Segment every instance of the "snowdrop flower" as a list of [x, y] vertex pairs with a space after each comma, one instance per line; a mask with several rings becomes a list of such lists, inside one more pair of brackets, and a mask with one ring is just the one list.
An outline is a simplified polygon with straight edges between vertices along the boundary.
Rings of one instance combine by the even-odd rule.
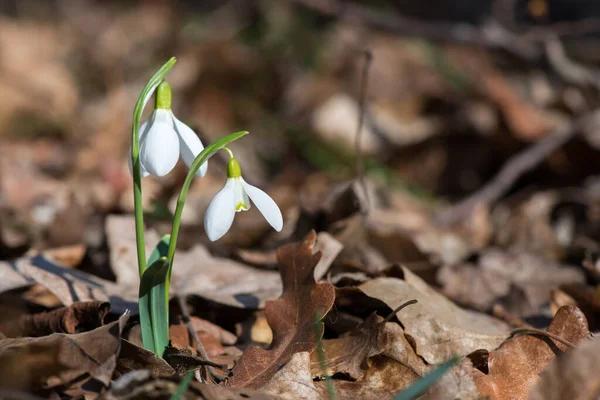
[[[156, 93], [156, 107], [149, 120], [143, 123], [139, 129], [140, 153], [140, 162], [142, 177], [152, 175], [160, 177], [166, 175], [174, 168], [180, 156], [189, 168], [195, 158], [204, 148], [198, 136], [185, 124], [176, 118], [171, 109], [171, 90], [169, 84], [164, 81], [158, 87]], [[206, 174], [208, 163], [204, 163], [195, 175], [202, 177]], [[132, 170], [131, 159], [129, 161], [130, 170]]]
[[227, 174], [228, 178], [223, 189], [217, 193], [211, 202], [206, 212], [204, 224], [206, 233], [211, 241], [216, 241], [226, 234], [233, 222], [234, 218], [236, 212], [245, 211], [250, 209], [250, 199], [254, 203], [270, 225], [277, 231], [281, 231], [283, 224], [282, 214], [279, 208], [272, 198], [263, 191], [254, 186], [248, 184], [242, 177], [240, 165], [230, 151], [230, 158], [227, 165]]

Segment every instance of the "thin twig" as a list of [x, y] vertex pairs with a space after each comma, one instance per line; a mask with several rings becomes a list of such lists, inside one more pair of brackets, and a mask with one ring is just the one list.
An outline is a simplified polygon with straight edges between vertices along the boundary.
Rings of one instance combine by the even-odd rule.
[[418, 303], [418, 299], [413, 299], [404, 303], [398, 307], [387, 316], [380, 324], [384, 324], [388, 322], [400, 311], [404, 308], [410, 305]]
[[557, 37], [553, 39], [548, 39], [545, 43], [545, 49], [548, 60], [554, 69], [565, 81], [579, 85], [586, 86], [590, 86], [600, 90], [600, 71], [596, 70], [595, 68], [578, 63], [568, 57], [562, 43]]
[[370, 206], [369, 196], [364, 174], [364, 162], [361, 143], [362, 133], [364, 124], [365, 110], [367, 106], [366, 102], [368, 83], [368, 73], [373, 58], [372, 53], [368, 50], [363, 52], [364, 58], [364, 62], [360, 79], [358, 97], [359, 105], [359, 109], [357, 127], [355, 138], [356, 168], [356, 176], [365, 196], [366, 205], [365, 210], [361, 210], [364, 214], [368, 214]]
[[405, 367], [415, 374], [417, 376], [420, 378], [423, 376], [416, 370], [416, 369], [405, 362], [394, 356], [386, 353], [383, 353], [382, 355], [391, 359], [397, 362]]
[[526, 335], [535, 335], [547, 337], [560, 343], [566, 346], [572, 348], [577, 347], [572, 343], [558, 336], [546, 331], [533, 328], [518, 328], [510, 332], [510, 337], [512, 337], [523, 334]]
[[201, 372], [202, 380], [206, 383], [206, 371], [210, 375], [211, 379], [223, 381], [227, 376], [216, 373], [211, 367], [216, 367], [222, 369], [223, 366], [219, 364], [211, 362], [198, 336], [196, 331], [192, 325], [190, 315], [187, 306], [185, 297], [178, 294], [177, 297], [179, 307], [182, 313], [184, 323], [185, 323], [197, 349], [198, 355], [207, 364], [202, 366]]
[[508, 160], [494, 178], [479, 190], [456, 204], [442, 211], [435, 216], [435, 221], [441, 225], [450, 225], [468, 217], [478, 204], [491, 204], [495, 202], [510, 189], [516, 180], [539, 164], [552, 153], [580, 133], [585, 130], [585, 125], [592, 121], [597, 125], [597, 120], [600, 115], [599, 111], [587, 113], [577, 119], [558, 128], [540, 141], [531, 145]]

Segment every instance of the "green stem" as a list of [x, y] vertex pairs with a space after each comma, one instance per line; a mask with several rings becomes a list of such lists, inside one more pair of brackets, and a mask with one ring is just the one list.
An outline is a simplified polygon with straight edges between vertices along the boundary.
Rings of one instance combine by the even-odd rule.
[[241, 131], [229, 135], [218, 140], [209, 145], [201, 152], [200, 152], [191, 165], [186, 177], [178, 198], [172, 226], [167, 257], [169, 264], [169, 269], [167, 274], [166, 287], [166, 301], [168, 304], [169, 294], [170, 280], [178, 236], [180, 226], [181, 218], [187, 195], [189, 189], [197, 171], [208, 159], [218, 151], [222, 149], [230, 143], [249, 133], [246, 131]]
[[173, 57], [159, 69], [148, 82], [143, 89], [138, 99], [134, 110], [132, 132], [132, 143], [131, 154], [134, 188], [135, 229], [139, 273], [140, 279], [147, 266], [145, 252], [144, 227], [142, 200], [141, 169], [139, 155], [139, 132], [141, 117], [145, 106], [157, 87], [162, 81], [169, 70], [173, 67], [177, 58]]

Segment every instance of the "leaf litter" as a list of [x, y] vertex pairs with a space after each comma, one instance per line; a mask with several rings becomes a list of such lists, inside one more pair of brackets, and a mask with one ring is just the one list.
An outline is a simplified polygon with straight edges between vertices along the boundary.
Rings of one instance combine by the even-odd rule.
[[[563, 25], [560, 15], [598, 16], [592, 5], [550, 5], [549, 9], [515, 5], [515, 15], [528, 15], [515, 32], [506, 15], [462, 15], [462, 8], [395, 2], [385, 9], [376, 4], [297, 1], [286, 2], [232, 2], [220, 5], [154, 2], [131, 3], [99, 2], [70, 7], [36, 4], [0, 10], [0, 40], [4, 55], [0, 70], [0, 162], [0, 396], [105, 399], [170, 398], [188, 370], [196, 374], [184, 397], [211, 399], [331, 398], [392, 399], [448, 360], [460, 359], [421, 397], [435, 399], [596, 398], [598, 353], [593, 333], [600, 329], [598, 137], [596, 42], [576, 18]], [[252, 131], [244, 145], [233, 148], [247, 166], [244, 176], [273, 196], [285, 215], [283, 231], [274, 234], [254, 209], [237, 217], [230, 233], [216, 243], [207, 242], [201, 221], [213, 196], [221, 186], [227, 157], [216, 155], [206, 177], [195, 180], [184, 212], [171, 289], [171, 347], [165, 360], [140, 347], [137, 311], [138, 279], [130, 178], [126, 162], [131, 108], [145, 78], [162, 62], [166, 49], [175, 49], [179, 63], [171, 74], [178, 112], [206, 143], [239, 129]], [[170, 230], [169, 221], [186, 168], [178, 166], [166, 178], [145, 178], [143, 196], [148, 251]], [[367, 48], [373, 57], [366, 71], [359, 54]], [[411, 299], [419, 301], [394, 314], [394, 310]]]

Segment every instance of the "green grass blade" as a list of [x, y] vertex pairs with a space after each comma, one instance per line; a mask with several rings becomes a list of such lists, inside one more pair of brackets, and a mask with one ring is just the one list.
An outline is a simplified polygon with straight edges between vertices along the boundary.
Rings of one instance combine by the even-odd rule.
[[140, 284], [139, 299], [140, 324], [141, 328], [143, 345], [147, 349], [152, 351], [162, 357], [165, 348], [168, 344], [169, 340], [168, 333], [168, 314], [167, 305], [164, 300], [166, 291], [166, 278], [168, 271], [168, 262], [166, 257], [160, 257], [149, 266], [142, 276]]
[[180, 400], [186, 392], [194, 376], [194, 371], [192, 370], [187, 372], [185, 376], [180, 382], [175, 393], [170, 397], [170, 400]]
[[409, 387], [397, 395], [393, 400], [410, 400], [415, 399], [435, 384], [436, 381], [440, 378], [451, 368], [458, 363], [460, 357], [453, 357], [427, 375], [421, 378]]

